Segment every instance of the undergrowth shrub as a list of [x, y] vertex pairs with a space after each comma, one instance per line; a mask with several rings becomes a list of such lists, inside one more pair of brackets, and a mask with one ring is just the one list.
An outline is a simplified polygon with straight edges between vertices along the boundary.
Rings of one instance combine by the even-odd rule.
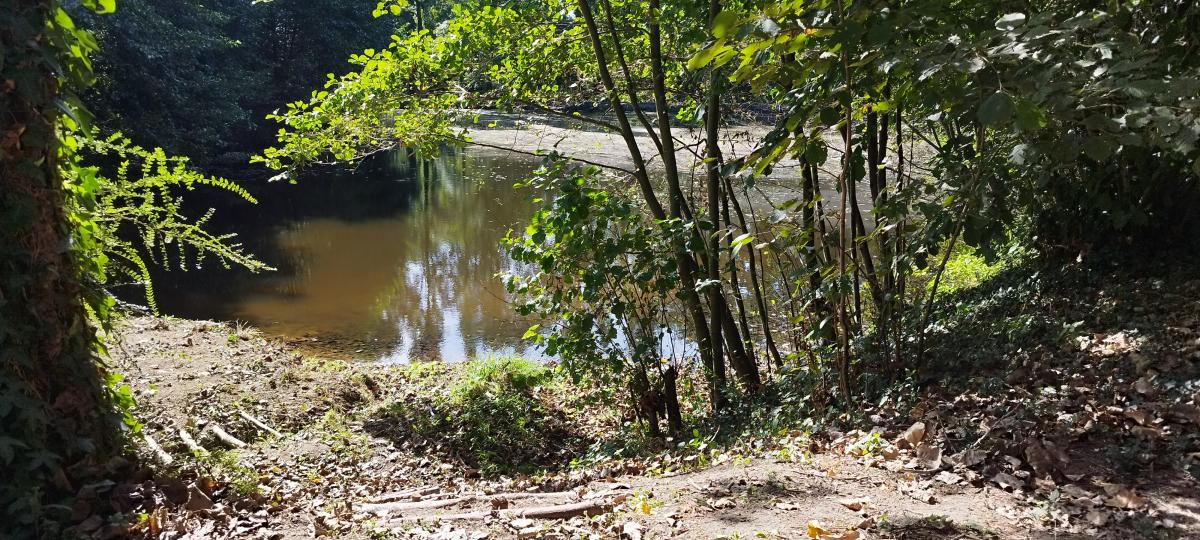
[[367, 429], [414, 444], [454, 455], [488, 475], [559, 464], [559, 457], [577, 437], [570, 431], [565, 414], [541, 398], [556, 379], [554, 370], [543, 365], [520, 357], [488, 357], [471, 361], [459, 367], [431, 367], [405, 368], [404, 373], [409, 382], [425, 390], [418, 392], [411, 392], [386, 407], [366, 424]]

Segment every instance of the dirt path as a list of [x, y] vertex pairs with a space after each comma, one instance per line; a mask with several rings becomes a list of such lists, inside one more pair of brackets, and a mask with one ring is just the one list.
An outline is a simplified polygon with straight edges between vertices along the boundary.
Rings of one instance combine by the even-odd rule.
[[[809, 463], [786, 463], [760, 458], [709, 467], [693, 472], [663, 476], [631, 476], [581, 486], [574, 492], [512, 500], [503, 510], [496, 509], [493, 497], [466, 498], [461, 504], [436, 508], [421, 507], [422, 503], [362, 504], [359, 510], [377, 517], [382, 526], [412, 531], [420, 524], [445, 532], [511, 531], [519, 534], [522, 528], [549, 533], [580, 533], [595, 529], [580, 520], [557, 523], [523, 519], [525, 509], [601, 500], [613, 502], [613, 523], [622, 532], [636, 530], [648, 538], [808, 538], [810, 522], [836, 536], [851, 534], [891, 536], [888, 531], [911, 531], [921, 529], [985, 538], [1027, 538], [1032, 530], [1012, 530], [1020, 525], [1004, 514], [1015, 514], [1017, 502], [1009, 493], [987, 487], [939, 486], [930, 492], [932, 497], [922, 500], [901, 491], [905, 476], [864, 467], [851, 460], [822, 455]], [[462, 519], [471, 514], [488, 517]], [[437, 524], [450, 523], [449, 530]]]
[[[401, 408], [419, 416], [431, 397], [445, 391], [458, 368], [437, 364], [412, 369], [358, 365], [301, 356], [251, 330], [225, 324], [140, 317], [126, 322], [115, 354], [138, 400], [143, 430], [173, 462], [168, 465], [145, 447], [146, 459], [161, 461], [155, 473], [141, 473], [140, 483], [112, 486], [100, 498], [147, 518], [119, 532], [162, 538], [427, 538], [431, 539], [534, 538], [812, 538], [859, 540], [866, 538], [1006, 539], [1049, 538], [1188, 538], [1200, 531], [1200, 496], [1196, 481], [1167, 470], [1147, 470], [1135, 488], [1089, 461], [1088, 449], [1067, 448], [1067, 465], [1051, 479], [1034, 478], [1021, 458], [995, 456], [978, 463], [971, 452], [942, 456], [943, 433], [887, 430], [833, 434], [817, 439], [797, 432], [769, 440], [749, 440], [735, 449], [690, 448], [632, 458], [602, 460], [594, 465], [551, 468], [538, 473], [484, 477], [441, 443], [404, 434], [403, 415], [383, 414]], [[115, 538], [97, 515], [82, 514], [77, 530], [97, 538]], [[567, 422], [604, 424], [591, 409], [564, 412]], [[233, 445], [213, 431], [215, 425], [239, 442]], [[189, 450], [184, 431], [204, 450]], [[1022, 458], [1040, 459], [1024, 447]]]

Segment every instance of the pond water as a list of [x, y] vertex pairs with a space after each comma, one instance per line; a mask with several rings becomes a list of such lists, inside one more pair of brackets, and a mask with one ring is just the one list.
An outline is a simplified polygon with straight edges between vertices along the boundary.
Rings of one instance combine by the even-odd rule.
[[313, 173], [294, 184], [276, 183], [252, 186], [260, 204], [219, 204], [213, 227], [223, 231], [237, 231], [245, 246], [278, 271], [253, 274], [241, 269], [225, 270], [210, 260], [200, 269], [156, 271], [156, 297], [162, 313], [191, 318], [244, 322], [300, 347], [345, 357], [400, 363], [417, 360], [457, 361], [486, 354], [517, 354], [537, 358], [540, 354], [520, 338], [532, 322], [515, 313], [496, 274], [516, 269], [515, 263], [497, 244], [509, 228], [523, 226], [533, 210], [529, 192], [512, 187], [539, 166], [536, 158], [452, 149], [438, 159], [420, 162], [401, 152], [378, 156], [351, 173]]

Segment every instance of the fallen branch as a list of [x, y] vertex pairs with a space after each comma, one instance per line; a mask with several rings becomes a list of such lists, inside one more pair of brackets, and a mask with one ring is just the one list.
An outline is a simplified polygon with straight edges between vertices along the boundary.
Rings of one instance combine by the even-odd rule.
[[623, 500], [624, 496], [610, 500], [595, 500], [525, 509], [516, 509], [501, 511], [502, 517], [522, 517], [536, 519], [566, 519], [580, 515], [591, 516], [597, 515], [611, 511], [619, 499]]
[[440, 489], [438, 486], [428, 485], [417, 488], [406, 490], [381, 494], [369, 500], [368, 503], [375, 504], [398, 501], [404, 499], [412, 499], [416, 497], [421, 497], [435, 493]]
[[174, 460], [172, 456], [164, 450], [154, 438], [147, 432], [143, 431], [143, 439], [148, 447], [150, 448], [157, 458], [160, 463], [168, 466], [172, 464]]
[[277, 438], [282, 438], [283, 434], [269, 426], [264, 422], [244, 411], [239, 409], [236, 413], [241, 417], [259, 429]]
[[243, 448], [248, 444], [227, 433], [220, 425], [215, 422], [209, 422], [205, 429], [212, 432], [217, 439], [229, 446], [235, 448]]
[[395, 518], [387, 521], [395, 521], [406, 522], [428, 520], [440, 520], [444, 521], [459, 520], [481, 520], [492, 516], [496, 516], [503, 519], [522, 518], [537, 519], [567, 519], [579, 516], [593, 516], [609, 512], [618, 504], [623, 501], [625, 497], [621, 496], [610, 500], [594, 500], [539, 507], [507, 509], [495, 511], [485, 511], [435, 516], [407, 516]]
[[431, 500], [412, 502], [393, 502], [373, 504], [369, 503], [360, 505], [358, 509], [364, 512], [379, 514], [394, 512], [402, 512], [410, 510], [441, 508], [456, 505], [462, 503], [469, 503], [478, 499], [474, 496], [466, 496], [448, 499]]
[[189, 434], [185, 428], [179, 428], [178, 433], [185, 446], [195, 455], [204, 455], [208, 453], [206, 449], [198, 444], [194, 438]]

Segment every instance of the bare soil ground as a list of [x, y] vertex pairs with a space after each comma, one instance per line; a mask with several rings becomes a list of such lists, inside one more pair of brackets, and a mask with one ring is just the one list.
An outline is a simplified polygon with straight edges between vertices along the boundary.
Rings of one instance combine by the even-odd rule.
[[[444, 438], [412, 427], [423, 417], [446, 415], [430, 404], [460, 376], [461, 366], [380, 367], [306, 357], [245, 328], [218, 323], [144, 317], [131, 318], [122, 326], [113, 357], [134, 391], [144, 432], [163, 452], [140, 448], [147, 466], [125, 481], [80, 492], [75, 531], [96, 538], [135, 536], [170, 538], [730, 538], [914, 539], [1121, 538], [1200, 538], [1200, 486], [1195, 475], [1200, 419], [1200, 279], [1130, 281], [1116, 297], [1103, 288], [1085, 290], [1069, 302], [1044, 294], [1045, 305], [1088, 314], [1071, 348], [1048, 350], [1027, 344], [992, 382], [980, 380], [973, 389], [934, 388], [910, 411], [867, 410], [868, 419], [852, 431], [782, 432], [718, 448], [696, 441], [630, 457], [583, 460], [580, 443], [622, 436], [620, 414], [599, 413], [584, 400], [589, 389], [558, 385], [535, 396], [555, 411], [546, 428], [563, 433], [536, 448], [512, 447], [511, 460], [538, 463], [525, 473], [487, 474]], [[187, 437], [204, 450], [188, 449]], [[104, 515], [105, 505], [123, 514]]]

